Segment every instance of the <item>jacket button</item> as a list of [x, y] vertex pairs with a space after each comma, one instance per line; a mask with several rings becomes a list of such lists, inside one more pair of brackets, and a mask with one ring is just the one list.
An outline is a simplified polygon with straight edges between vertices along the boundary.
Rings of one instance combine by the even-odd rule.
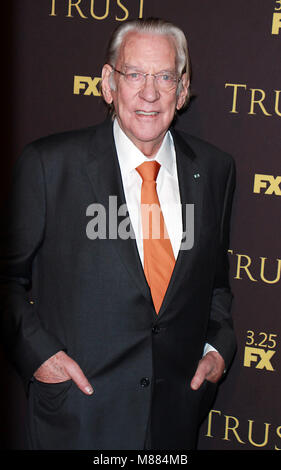
[[158, 334], [160, 331], [160, 327], [156, 325], [154, 327], [153, 325], [152, 332], [154, 334]]
[[151, 381], [147, 378], [142, 378], [140, 382], [141, 387], [142, 387], [144, 388], [149, 386], [150, 382]]

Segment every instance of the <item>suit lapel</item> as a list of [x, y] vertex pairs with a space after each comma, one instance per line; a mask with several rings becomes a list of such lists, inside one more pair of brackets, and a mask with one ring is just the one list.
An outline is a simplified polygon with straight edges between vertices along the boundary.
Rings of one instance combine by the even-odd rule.
[[[126, 203], [118, 159], [114, 142], [112, 121], [108, 120], [100, 126], [100, 131], [95, 134], [91, 145], [89, 161], [87, 165], [88, 175], [90, 179], [96, 199], [106, 209], [106, 213], [109, 214], [109, 196], [114, 196], [117, 203], [117, 209]], [[113, 249], [117, 249], [121, 261], [124, 265], [142, 293], [152, 306], [152, 301], [149, 287], [146, 281], [142, 265], [135, 240], [134, 238], [123, 239], [118, 236], [114, 239], [108, 239], [108, 243], [111, 243]], [[119, 216], [118, 222], [122, 221]], [[107, 228], [109, 221], [107, 217]]]
[[[186, 249], [186, 245], [183, 240], [175, 265], [173, 273], [165, 296], [161, 308], [157, 317], [162, 317], [168, 307], [176, 294], [179, 288], [186, 284], [192, 268], [198, 248], [199, 239], [201, 227], [203, 195], [204, 190], [203, 177], [202, 173], [196, 163], [196, 157], [192, 150], [176, 131], [172, 130], [176, 153], [177, 164], [177, 168], [182, 209], [183, 233], [190, 231], [194, 222], [194, 243], [191, 249]], [[193, 218], [187, 217], [186, 206], [192, 204], [194, 209], [194, 220], [188, 220]]]
[[[203, 177], [196, 163], [196, 157], [192, 150], [176, 131], [172, 131], [176, 152], [177, 168], [182, 209], [183, 230], [184, 234], [191, 229], [190, 225], [193, 221], [187, 220], [186, 204], [194, 204], [194, 245], [191, 249], [185, 249], [183, 242], [177, 258], [171, 280], [158, 315], [154, 314], [158, 319], [164, 314], [178, 290], [187, 280], [191, 271], [198, 245], [201, 226], [203, 193]], [[116, 196], [118, 207], [126, 203], [121, 175], [113, 135], [113, 129], [112, 122], [108, 120], [99, 127], [100, 131], [95, 133], [90, 150], [90, 156], [87, 166], [88, 173], [97, 201], [105, 207], [107, 215], [109, 211], [109, 196]], [[119, 237], [113, 240], [107, 240], [119, 252], [120, 259], [144, 296], [152, 307], [152, 300], [150, 290], [146, 280], [135, 240], [131, 238], [124, 240]]]

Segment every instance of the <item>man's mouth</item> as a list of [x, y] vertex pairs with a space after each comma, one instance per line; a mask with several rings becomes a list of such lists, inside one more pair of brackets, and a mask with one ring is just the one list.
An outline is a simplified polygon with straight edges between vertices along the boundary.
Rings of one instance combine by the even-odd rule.
[[136, 113], [137, 115], [150, 116], [155, 116], [159, 114], [159, 112], [155, 111], [150, 111], [150, 112], [139, 110], [137, 110]]

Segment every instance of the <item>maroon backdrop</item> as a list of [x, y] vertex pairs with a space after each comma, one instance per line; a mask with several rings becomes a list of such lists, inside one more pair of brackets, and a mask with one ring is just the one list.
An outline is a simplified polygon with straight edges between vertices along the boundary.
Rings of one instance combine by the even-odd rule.
[[[199, 449], [281, 450], [281, 410], [280, 399], [281, 377], [280, 339], [281, 335], [280, 308], [281, 261], [280, 238], [281, 167], [280, 162], [281, 85], [280, 81], [281, 5], [280, 0], [238, 0], [234, 2], [201, 0], [78, 0], [21, 0], [9, 2], [13, 11], [2, 19], [9, 26], [5, 46], [6, 57], [13, 62], [5, 73], [3, 97], [7, 102], [6, 120], [8, 127], [4, 137], [6, 151], [1, 156], [1, 200], [6, 197], [12, 165], [25, 144], [41, 136], [60, 131], [95, 124], [105, 116], [105, 109], [96, 87], [101, 72], [106, 44], [111, 31], [120, 21], [143, 16], [159, 16], [174, 22], [182, 28], [188, 37], [193, 71], [192, 89], [193, 97], [188, 110], [178, 118], [177, 127], [211, 142], [234, 156], [237, 167], [237, 187], [233, 213], [233, 226], [230, 251], [231, 276], [232, 288], [235, 296], [233, 315], [238, 341], [238, 351], [230, 371], [222, 384], [212, 410], [200, 430]], [[21, 449], [22, 426], [25, 410], [25, 398], [20, 380], [8, 362], [1, 355], [1, 442], [4, 449]]]

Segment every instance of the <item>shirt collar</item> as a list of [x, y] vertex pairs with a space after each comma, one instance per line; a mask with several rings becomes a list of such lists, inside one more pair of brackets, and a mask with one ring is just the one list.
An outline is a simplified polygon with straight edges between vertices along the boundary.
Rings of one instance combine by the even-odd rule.
[[[148, 159], [133, 143], [124, 132], [119, 125], [119, 124], [116, 118], [113, 125], [114, 136], [121, 172], [125, 176], [128, 174], [138, 166]], [[152, 160], [157, 160], [173, 177], [176, 173], [176, 163], [175, 150], [172, 136], [169, 130], [165, 136], [158, 152]]]

